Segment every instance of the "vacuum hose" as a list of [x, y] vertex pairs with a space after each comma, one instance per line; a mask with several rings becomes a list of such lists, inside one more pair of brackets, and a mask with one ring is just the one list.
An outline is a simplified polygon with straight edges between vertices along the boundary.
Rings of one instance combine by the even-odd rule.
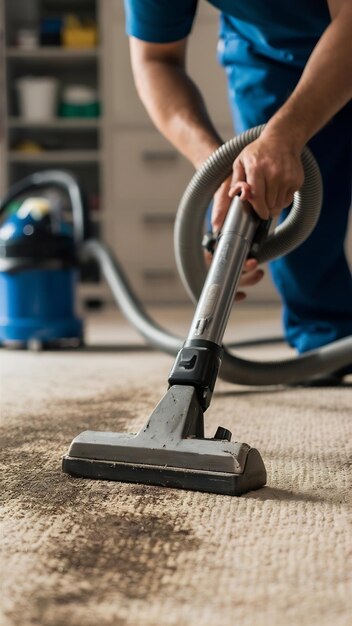
[[[214, 153], [195, 174], [182, 197], [176, 217], [174, 242], [177, 266], [182, 280], [191, 297], [196, 303], [201, 293], [206, 274], [203, 249], [201, 245], [205, 214], [216, 190], [231, 173], [234, 160], [247, 144], [255, 140], [263, 130], [264, 125], [249, 130], [227, 142]], [[236, 357], [225, 349], [219, 376], [228, 382], [249, 385], [293, 384], [338, 370], [352, 363], [352, 336], [291, 359], [276, 361], [255, 362]], [[287, 254], [303, 242], [313, 230], [319, 217], [322, 201], [322, 182], [318, 167], [310, 151], [306, 147], [301, 155], [305, 176], [304, 185], [295, 194], [293, 204], [285, 220], [262, 242], [253, 246], [251, 256], [262, 262]], [[150, 318], [132, 291], [122, 269], [105, 246], [96, 240], [89, 239], [81, 245], [83, 259], [95, 258], [98, 262], [120, 309], [127, 318], [152, 345], [170, 354], [177, 354], [184, 341], [163, 329]]]

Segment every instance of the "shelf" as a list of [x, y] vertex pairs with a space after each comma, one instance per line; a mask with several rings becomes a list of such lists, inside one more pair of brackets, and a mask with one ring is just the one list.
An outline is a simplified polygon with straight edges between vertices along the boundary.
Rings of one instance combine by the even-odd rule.
[[31, 164], [42, 163], [82, 163], [97, 162], [101, 157], [100, 151], [94, 150], [73, 150], [51, 151], [45, 151], [38, 153], [23, 153], [13, 150], [9, 152], [9, 159], [10, 163], [27, 163]]
[[65, 60], [69, 61], [74, 60], [81, 60], [94, 59], [98, 57], [100, 50], [99, 48], [69, 48], [49, 46], [40, 47], [26, 50], [15, 47], [8, 47], [6, 50], [6, 58], [27, 61], [40, 60], [44, 61], [53, 60]]
[[57, 118], [45, 121], [28, 121], [19, 117], [10, 117], [8, 120], [8, 126], [10, 129], [33, 128], [40, 128], [60, 130], [84, 130], [97, 129], [101, 124], [101, 118]]

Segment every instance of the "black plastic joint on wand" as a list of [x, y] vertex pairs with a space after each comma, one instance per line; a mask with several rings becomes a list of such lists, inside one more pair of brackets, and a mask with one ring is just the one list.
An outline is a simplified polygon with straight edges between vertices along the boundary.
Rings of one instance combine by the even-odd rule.
[[187, 385], [195, 387], [197, 389], [201, 407], [204, 411], [209, 406], [221, 363], [222, 348], [213, 342], [205, 340], [189, 340], [179, 352], [177, 356], [168, 380], [169, 385]]

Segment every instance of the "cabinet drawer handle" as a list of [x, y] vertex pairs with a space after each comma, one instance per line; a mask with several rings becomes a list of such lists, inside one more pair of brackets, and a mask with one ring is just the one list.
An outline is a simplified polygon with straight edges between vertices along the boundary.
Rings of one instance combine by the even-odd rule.
[[172, 150], [149, 150], [147, 149], [142, 151], [142, 157], [143, 161], [148, 162], [173, 162], [177, 160], [179, 155], [176, 151]]
[[175, 219], [175, 214], [151, 213], [147, 213], [142, 216], [143, 223], [147, 226], [173, 226]]
[[147, 269], [142, 272], [142, 276], [144, 280], [175, 280], [176, 276], [176, 272], [171, 269], [167, 269], [160, 268], [156, 269]]

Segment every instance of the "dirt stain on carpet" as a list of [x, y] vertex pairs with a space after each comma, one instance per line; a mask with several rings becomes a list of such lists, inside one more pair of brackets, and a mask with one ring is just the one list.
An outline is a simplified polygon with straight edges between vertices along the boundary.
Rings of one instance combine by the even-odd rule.
[[[48, 414], [28, 414], [22, 422], [28, 426], [9, 426], [3, 434], [3, 462], [7, 469], [2, 475], [2, 493], [6, 493], [6, 507], [11, 517], [26, 519], [25, 542], [29, 539], [28, 532], [33, 535], [33, 546], [28, 541], [28, 549], [32, 556], [31, 574], [45, 579], [40, 588], [33, 586], [28, 594], [22, 593], [18, 600], [27, 606], [28, 624], [38, 622], [50, 625], [69, 623], [73, 605], [80, 606], [94, 599], [94, 603], [104, 602], [107, 598], [146, 599], [151, 594], [164, 594], [170, 577], [177, 568], [177, 559], [199, 547], [199, 541], [187, 526], [187, 508], [182, 513], [177, 505], [182, 497], [179, 492], [156, 487], [72, 478], [61, 472], [61, 458], [73, 436], [83, 430], [90, 429], [125, 431], [135, 430], [136, 405], [131, 405], [131, 395], [121, 396], [101, 397], [91, 401], [65, 401], [51, 405]], [[138, 402], [152, 406], [150, 398], [140, 397]], [[114, 625], [123, 626], [124, 622], [115, 614]], [[142, 414], [140, 405], [136, 414]]]

